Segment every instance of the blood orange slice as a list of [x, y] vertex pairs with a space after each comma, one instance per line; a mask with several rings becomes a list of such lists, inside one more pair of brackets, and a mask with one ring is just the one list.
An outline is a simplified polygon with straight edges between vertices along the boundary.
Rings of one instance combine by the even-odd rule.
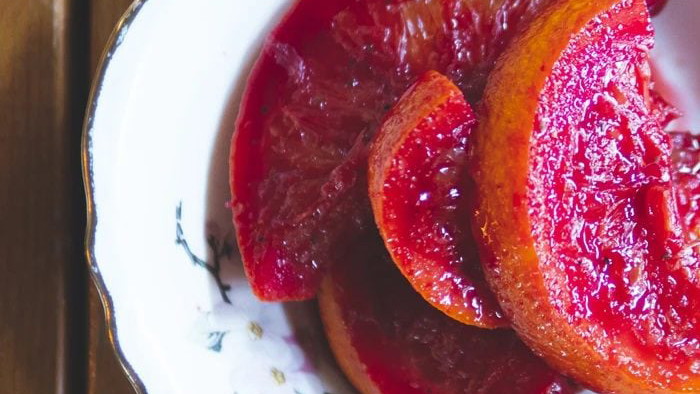
[[232, 142], [231, 173], [234, 219], [239, 244], [247, 274], [256, 295], [265, 300], [295, 300], [312, 298], [328, 265], [342, 254], [350, 241], [370, 227], [372, 218], [366, 191], [366, 149], [384, 114], [419, 75], [431, 69], [447, 74], [473, 101], [480, 98], [486, 78], [502, 49], [519, 27], [551, 0], [434, 0], [300, 0], [269, 37], [248, 81]]
[[531, 353], [510, 329], [486, 330], [462, 324], [444, 315], [420, 298], [391, 263], [379, 240], [372, 240], [355, 249], [347, 262], [333, 266], [319, 293], [319, 306], [329, 341], [339, 363], [353, 384], [364, 394], [504, 394], [564, 394], [574, 392], [568, 381]]
[[648, 54], [654, 39], [645, 4], [642, 0], [605, 0], [601, 1], [562, 1], [538, 18], [505, 52], [489, 81], [484, 100], [484, 117], [475, 134], [476, 180], [479, 196], [477, 228], [483, 243], [482, 257], [487, 277], [509, 319], [528, 344], [560, 370], [601, 391], [630, 393], [700, 391], [700, 267], [697, 250], [683, 227], [672, 180], [671, 142], [649, 105]]
[[476, 123], [472, 110], [459, 89], [446, 77], [432, 70], [420, 77], [389, 112], [382, 125], [370, 150], [368, 174], [370, 197], [378, 227], [393, 260], [415, 289], [430, 303], [448, 315], [464, 323], [489, 328], [507, 325], [493, 295], [485, 282], [470, 227], [472, 190], [466, 168], [470, 134]]
[[689, 237], [691, 242], [696, 242], [700, 240], [700, 136], [691, 134], [686, 132], [670, 132], [674, 150], [672, 157], [675, 166], [674, 177], [674, 182], [677, 187], [676, 192], [679, 213], [682, 220], [682, 224]]

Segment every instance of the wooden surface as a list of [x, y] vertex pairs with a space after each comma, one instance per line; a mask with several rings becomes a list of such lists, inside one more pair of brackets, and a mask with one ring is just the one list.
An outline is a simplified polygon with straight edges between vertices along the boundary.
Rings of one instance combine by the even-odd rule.
[[114, 24], [129, 4], [130, 0], [0, 0], [0, 351], [0, 394], [77, 394], [81, 393], [100, 394], [132, 393], [131, 388], [113, 353], [106, 334], [101, 306], [87, 272], [82, 245], [85, 219], [80, 167], [80, 134], [88, 87], [100, 55]]

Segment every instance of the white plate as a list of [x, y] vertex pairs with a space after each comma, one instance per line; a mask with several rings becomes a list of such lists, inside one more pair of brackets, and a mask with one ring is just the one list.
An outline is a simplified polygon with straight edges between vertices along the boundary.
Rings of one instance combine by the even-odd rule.
[[[142, 393], [285, 394], [347, 393], [353, 392], [332, 361], [311, 302], [285, 305], [260, 303], [250, 294], [235, 248], [229, 210], [224, 206], [229, 199], [227, 170], [229, 142], [244, 80], [266, 34], [290, 4], [289, 0], [240, 1], [234, 0], [150, 0], [133, 4], [114, 35], [93, 90], [93, 98], [85, 128], [83, 155], [89, 205], [88, 254], [93, 274], [103, 297], [116, 349], [135, 387]], [[700, 131], [700, 52], [696, 42], [700, 34], [700, 2], [693, 0], [674, 0], [659, 20], [656, 60], [675, 102], [689, 114], [688, 123]], [[217, 277], [231, 290], [225, 291], [226, 303], [217, 283]], [[221, 270], [218, 275], [211, 274], [219, 262]]]

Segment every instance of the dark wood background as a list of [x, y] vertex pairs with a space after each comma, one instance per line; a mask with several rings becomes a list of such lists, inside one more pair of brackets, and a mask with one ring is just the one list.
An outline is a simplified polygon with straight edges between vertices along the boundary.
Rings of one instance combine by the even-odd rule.
[[102, 307], [87, 272], [83, 249], [85, 209], [80, 166], [80, 140], [82, 120], [89, 87], [101, 54], [115, 23], [130, 4], [131, 0], [0, 0], [0, 394], [117, 394], [133, 392], [111, 348], [104, 323]]

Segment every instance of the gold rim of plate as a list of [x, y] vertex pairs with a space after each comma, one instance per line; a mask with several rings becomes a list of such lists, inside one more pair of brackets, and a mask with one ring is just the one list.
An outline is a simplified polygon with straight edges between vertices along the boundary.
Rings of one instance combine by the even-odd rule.
[[94, 254], [95, 226], [97, 218], [94, 206], [94, 198], [91, 147], [91, 132], [96, 106], [104, 76], [112, 56], [119, 47], [125, 34], [147, 0], [134, 0], [122, 16], [112, 31], [109, 39], [100, 59], [96, 74], [91, 87], [82, 131], [81, 146], [81, 158], [83, 179], [86, 199], [86, 212], [87, 216], [86, 231], [84, 246], [87, 263], [91, 278], [97, 289], [104, 311], [108, 337], [110, 343], [118, 359], [119, 363], [136, 393], [141, 394], [146, 394], [147, 391], [142, 381], [124, 355], [118, 340], [113, 303], [109, 292], [106, 288], [100, 272]]

